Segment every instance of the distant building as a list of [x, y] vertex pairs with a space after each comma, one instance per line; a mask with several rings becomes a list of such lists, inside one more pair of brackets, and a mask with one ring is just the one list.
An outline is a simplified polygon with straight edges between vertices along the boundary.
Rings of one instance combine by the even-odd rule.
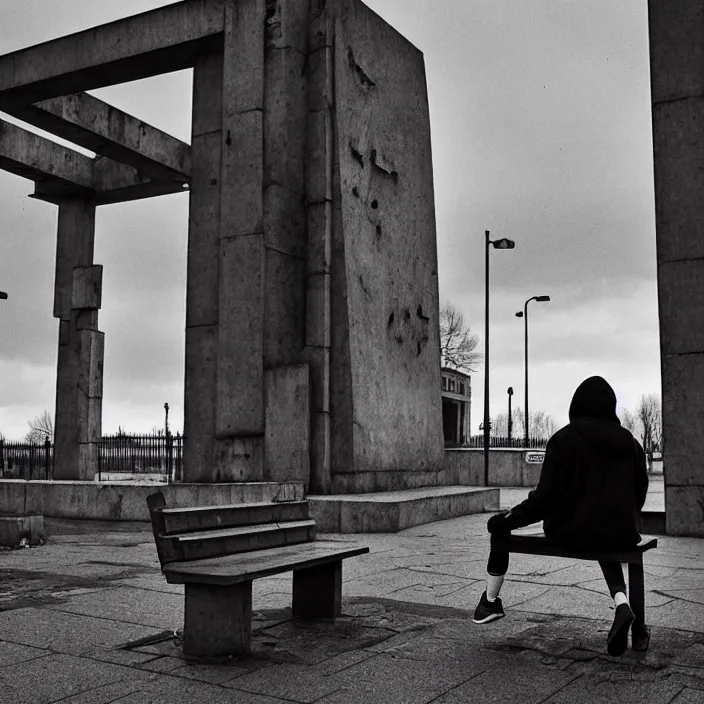
[[468, 446], [470, 438], [471, 398], [471, 379], [469, 375], [447, 367], [441, 367], [442, 385], [442, 407], [444, 442], [446, 446]]

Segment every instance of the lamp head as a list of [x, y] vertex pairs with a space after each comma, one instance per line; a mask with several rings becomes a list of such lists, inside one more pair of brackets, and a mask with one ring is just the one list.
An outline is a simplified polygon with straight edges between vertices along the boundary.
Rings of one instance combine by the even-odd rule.
[[507, 392], [509, 396], [512, 396], [513, 394], [513, 388], [509, 386]]
[[550, 301], [550, 296], [548, 295], [543, 295], [541, 296], [537, 296], [535, 299], [536, 301], [541, 302], [545, 302]]
[[497, 249], [513, 249], [515, 246], [515, 242], [507, 238], [503, 238], [498, 240], [492, 241], [493, 247]]
[[0, 300], [1, 298], [3, 300], [8, 299], [8, 294], [5, 292], [0, 291]]
[[515, 313], [515, 316], [519, 318], [522, 318], [524, 314], [523, 315], [523, 311], [520, 311]]

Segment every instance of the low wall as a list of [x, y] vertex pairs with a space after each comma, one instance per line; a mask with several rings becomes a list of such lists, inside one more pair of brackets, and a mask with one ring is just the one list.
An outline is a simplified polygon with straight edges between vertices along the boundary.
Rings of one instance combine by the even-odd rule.
[[106, 483], [69, 481], [30, 481], [5, 479], [0, 481], [0, 515], [9, 516], [40, 514], [45, 516], [80, 519], [150, 521], [145, 497], [157, 491], [163, 491], [168, 506], [212, 505], [304, 499], [304, 486], [299, 482], [218, 483], [214, 484], [151, 484], [131, 482]]
[[[542, 452], [537, 450], [511, 449], [491, 449], [489, 453], [489, 486], [522, 487], [533, 487], [537, 486], [542, 466], [541, 462], [527, 462], [527, 455], [537, 456]], [[484, 450], [480, 448], [454, 448], [445, 450], [445, 467], [450, 483], [471, 486], [484, 486]]]

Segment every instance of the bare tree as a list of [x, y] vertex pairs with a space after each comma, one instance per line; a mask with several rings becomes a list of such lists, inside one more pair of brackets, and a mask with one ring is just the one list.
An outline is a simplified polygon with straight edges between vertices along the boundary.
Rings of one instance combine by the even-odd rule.
[[635, 414], [638, 420], [641, 433], [641, 441], [647, 456], [651, 460], [653, 452], [661, 449], [662, 439], [662, 427], [661, 404], [659, 395], [655, 394], [650, 394], [646, 395], [642, 395], [637, 407]]
[[441, 365], [462, 371], [475, 372], [477, 366], [481, 360], [482, 356], [476, 349], [479, 342], [477, 334], [472, 334], [470, 329], [465, 323], [463, 314], [455, 309], [451, 302], [446, 302], [439, 311], [440, 341]]
[[[530, 435], [531, 439], [547, 440], [553, 435], [557, 428], [553, 418], [544, 410], [530, 411]], [[508, 413], [502, 412], [491, 420], [491, 427], [492, 435], [499, 437], [508, 437]], [[512, 437], [520, 439], [525, 435], [524, 414], [521, 407], [516, 407], [512, 412]]]
[[620, 410], [618, 414], [622, 427], [630, 431], [634, 436], [638, 436], [638, 417], [629, 409], [625, 408]]
[[52, 417], [46, 409], [43, 413], [28, 423], [30, 429], [25, 438], [25, 442], [35, 444], [43, 443], [48, 438], [52, 443], [54, 438], [54, 425]]

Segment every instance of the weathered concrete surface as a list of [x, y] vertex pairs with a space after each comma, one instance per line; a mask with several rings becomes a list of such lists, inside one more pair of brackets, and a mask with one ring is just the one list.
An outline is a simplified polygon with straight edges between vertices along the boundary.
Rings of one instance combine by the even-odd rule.
[[312, 516], [319, 532], [350, 533], [395, 533], [414, 526], [476, 513], [497, 510], [499, 506], [499, 489], [455, 486], [442, 486], [377, 493], [330, 495], [307, 495]]
[[[620, 659], [606, 656], [606, 637], [614, 611], [597, 564], [553, 558], [513, 557], [502, 593], [506, 618], [485, 627], [472, 624], [471, 615], [484, 585], [488, 538], [485, 515], [464, 517], [414, 528], [395, 535], [364, 535], [362, 541], [372, 552], [344, 562], [342, 616], [335, 622], [291, 622], [291, 574], [257, 580], [253, 586], [253, 646], [251, 656], [206, 663], [185, 659], [180, 639], [172, 634], [183, 625], [183, 591], [179, 585], [167, 585], [160, 572], [151, 534], [146, 524], [121, 524], [124, 530], [90, 521], [46, 521], [52, 540], [41, 548], [0, 553], [0, 660], [3, 666], [3, 700], [10, 704], [40, 704], [119, 701], [176, 704], [197, 701], [272, 704], [276, 701], [337, 703], [450, 704], [490, 700], [498, 704], [573, 704], [690, 704], [704, 701], [704, 596], [701, 589], [704, 549], [700, 539], [660, 538], [660, 548], [645, 555], [647, 617], [652, 629], [651, 647], [645, 655], [628, 650]], [[356, 542], [349, 535], [338, 540]]]
[[33, 105], [7, 108], [8, 113], [26, 122], [95, 152], [142, 170], [150, 178], [175, 180], [182, 184], [190, 178], [190, 146], [144, 122], [86, 93], [82, 92], [39, 102]]
[[704, 470], [701, 463], [704, 442], [691, 421], [704, 415], [704, 337], [700, 334], [701, 308], [697, 303], [704, 297], [704, 279], [701, 275], [701, 262], [704, 255], [704, 220], [702, 216], [704, 176], [700, 167], [704, 154], [704, 133], [701, 128], [704, 115], [702, 56], [704, 51], [704, 30], [702, 5], [694, 0], [649, 0], [650, 61], [655, 179], [656, 226], [663, 404], [663, 434], [666, 439], [663, 460], [667, 468], [665, 494], [667, 530], [671, 534], [704, 536]]
[[[489, 455], [489, 486], [516, 487], [535, 487], [539, 479], [542, 463], [527, 462], [526, 454], [539, 455], [539, 451], [528, 451], [521, 449], [491, 449]], [[444, 454], [446, 471], [453, 483], [475, 486], [484, 485], [484, 456], [483, 449], [467, 448], [461, 449], [447, 449]]]
[[301, 482], [273, 482], [225, 484], [212, 483], [204, 484], [149, 484], [130, 482], [99, 483], [95, 482], [0, 480], [0, 511], [5, 515], [24, 515], [33, 513], [62, 518], [122, 521], [150, 521], [145, 498], [151, 493], [162, 490], [169, 506], [220, 505], [235, 503], [303, 500], [304, 490]]
[[218, 47], [222, 42], [224, 0], [189, 0], [123, 19], [0, 56], [0, 107], [7, 105], [27, 105], [41, 100], [187, 68], [193, 65], [198, 54]]
[[332, 425], [332, 493], [337, 491], [337, 476], [369, 472], [419, 472], [443, 468], [438, 327], [438, 285], [431, 146], [423, 54], [360, 2], [345, 0], [335, 4], [335, 47], [336, 171], [332, 282], [332, 344], [331, 403]]
[[4, 516], [0, 515], [0, 546], [15, 548], [23, 544], [23, 540], [25, 545], [37, 545], [44, 542], [45, 538], [43, 516], [41, 515]]

